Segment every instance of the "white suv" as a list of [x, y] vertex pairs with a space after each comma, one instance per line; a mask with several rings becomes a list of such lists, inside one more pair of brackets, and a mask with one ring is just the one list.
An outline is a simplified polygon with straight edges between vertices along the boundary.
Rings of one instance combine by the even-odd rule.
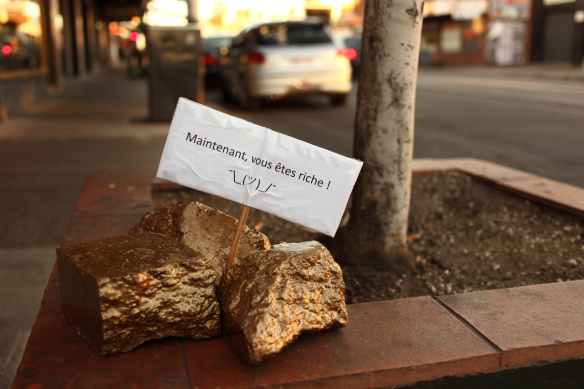
[[222, 74], [224, 97], [237, 99], [243, 108], [258, 108], [263, 98], [280, 98], [291, 95], [320, 93], [329, 94], [332, 105], [344, 105], [351, 90], [351, 66], [343, 48], [336, 45], [324, 25], [319, 22], [304, 21], [300, 22], [277, 22], [258, 24], [244, 29], [232, 42]]

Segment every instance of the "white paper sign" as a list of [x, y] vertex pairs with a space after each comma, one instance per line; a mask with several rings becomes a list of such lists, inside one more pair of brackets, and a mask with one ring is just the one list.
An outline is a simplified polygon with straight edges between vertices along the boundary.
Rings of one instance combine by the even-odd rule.
[[256, 208], [329, 235], [334, 236], [342, 217], [347, 202], [363, 163], [212, 109], [181, 97], [176, 108], [159, 166], [157, 176], [199, 190]]

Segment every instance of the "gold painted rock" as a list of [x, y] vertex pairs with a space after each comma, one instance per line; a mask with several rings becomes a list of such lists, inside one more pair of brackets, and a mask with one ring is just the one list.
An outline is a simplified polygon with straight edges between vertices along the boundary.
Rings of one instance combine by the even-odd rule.
[[[146, 214], [129, 232], [157, 232], [168, 236], [185, 245], [204, 254], [215, 265], [217, 274], [216, 283], [218, 284], [229, 254], [237, 223], [236, 219], [220, 211], [211, 208], [197, 202], [191, 202], [172, 207], [162, 207], [156, 211]], [[257, 251], [269, 250], [271, 246], [269, 239], [259, 231], [245, 226], [239, 244], [234, 263], [240, 259]]]
[[63, 245], [57, 249], [57, 257], [62, 309], [79, 334], [85, 338], [99, 356], [128, 351], [148, 340], [172, 336], [200, 339], [208, 338], [219, 335], [221, 330], [220, 311], [216, 293], [214, 268], [202, 254], [163, 235], [152, 233], [140, 233], [123, 235], [92, 241]]
[[313, 241], [300, 243], [283, 243], [275, 245], [272, 250], [252, 254], [226, 270], [221, 281], [219, 294], [221, 302], [223, 333], [230, 347], [245, 361], [251, 364], [258, 364], [267, 358], [275, 355], [292, 342], [302, 333], [312, 331], [319, 331], [347, 325], [348, 317], [344, 299], [345, 287], [340, 266], [335, 262], [332, 256], [322, 244]]

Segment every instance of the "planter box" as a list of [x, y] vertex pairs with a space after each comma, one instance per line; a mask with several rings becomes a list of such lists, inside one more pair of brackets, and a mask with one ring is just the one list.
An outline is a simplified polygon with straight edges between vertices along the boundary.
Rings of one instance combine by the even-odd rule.
[[[98, 386], [102, 387], [263, 387], [268, 386], [307, 387], [385, 387], [415, 384], [421, 388], [427, 385], [492, 386], [521, 384], [536, 388], [549, 382], [552, 387], [579, 387], [584, 378], [584, 332], [584, 280], [436, 297], [423, 297], [348, 305], [350, 323], [346, 328], [303, 336], [277, 356], [258, 366], [247, 366], [232, 352], [222, 338], [199, 341], [168, 339], [149, 342], [128, 353], [105, 357], [94, 356], [86, 342], [78, 336], [63, 314], [60, 303], [58, 274], [55, 267], [48, 283], [38, 317], [35, 323], [12, 388], [44, 387], [49, 388]], [[64, 238], [65, 243], [94, 239], [127, 232], [151, 206], [151, 192], [172, 187], [154, 179], [154, 173], [115, 173], [89, 176]], [[457, 169], [529, 198], [584, 216], [584, 190], [487, 162], [471, 159], [446, 160], [414, 160], [414, 174], [418, 174]]]

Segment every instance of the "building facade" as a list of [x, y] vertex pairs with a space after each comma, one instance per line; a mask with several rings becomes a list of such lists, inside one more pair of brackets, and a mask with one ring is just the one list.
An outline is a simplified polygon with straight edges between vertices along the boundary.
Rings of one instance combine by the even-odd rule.
[[576, 65], [582, 64], [584, 60], [584, 0], [535, 0], [533, 12], [533, 34], [530, 55], [532, 61], [550, 63], [558, 62], [563, 63], [570, 63]]
[[8, 115], [17, 114], [27, 105], [43, 99], [52, 90], [59, 89], [65, 77], [82, 77], [106, 64], [108, 60], [108, 42], [110, 38], [107, 26], [110, 20], [124, 20], [138, 14], [139, 8], [137, 4], [118, 7], [110, 16], [111, 8], [104, 2], [97, 3], [93, 0], [0, 0], [0, 119]]
[[522, 65], [529, 62], [529, 54], [531, 19], [531, 0], [429, 0], [428, 5], [425, 9], [425, 15], [422, 40], [421, 57], [422, 62], [440, 65], [482, 65], [489, 64], [502, 66], [517, 65]]
[[584, 56], [584, 0], [426, 0], [421, 50], [421, 62], [427, 64], [452, 66], [461, 65], [467, 66], [474, 65], [518, 66], [533, 62], [542, 63], [560, 63], [576, 65], [582, 64]]

